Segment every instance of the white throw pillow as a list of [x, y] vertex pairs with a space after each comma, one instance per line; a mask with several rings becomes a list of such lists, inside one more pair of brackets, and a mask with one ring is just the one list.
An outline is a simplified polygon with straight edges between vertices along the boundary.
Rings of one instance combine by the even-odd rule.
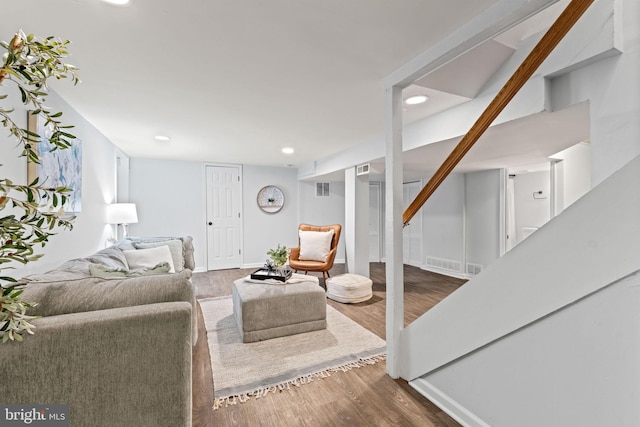
[[130, 270], [142, 269], [147, 268], [152, 268], [162, 262], [167, 262], [170, 267], [169, 273], [175, 273], [175, 269], [170, 249], [167, 245], [164, 245], [153, 248], [130, 250], [123, 251], [128, 263]]
[[172, 255], [173, 265], [176, 272], [181, 272], [184, 268], [184, 263], [183, 244], [181, 240], [176, 239], [174, 240], [169, 240], [141, 242], [133, 242], [135, 249], [145, 249], [152, 248], [160, 246], [168, 246]]
[[334, 234], [333, 230], [325, 232], [311, 231], [303, 231], [299, 231], [300, 247], [300, 251], [299, 260], [310, 260], [314, 261], [325, 262], [331, 246], [331, 242]]

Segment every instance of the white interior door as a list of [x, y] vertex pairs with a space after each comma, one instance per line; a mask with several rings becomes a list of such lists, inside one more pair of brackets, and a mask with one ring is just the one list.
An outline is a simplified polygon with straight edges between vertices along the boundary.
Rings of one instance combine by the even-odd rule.
[[381, 209], [381, 184], [378, 182], [373, 182], [369, 184], [369, 250], [369, 262], [380, 262], [381, 260]]
[[242, 259], [240, 243], [241, 231], [241, 199], [240, 166], [206, 166], [207, 213], [207, 265], [209, 270], [232, 268], [239, 268], [242, 264]]
[[[421, 267], [421, 253], [422, 231], [422, 214], [420, 210], [413, 218], [408, 225], [403, 228], [403, 262], [412, 266]], [[420, 191], [422, 186], [420, 180], [411, 182], [403, 183], [403, 212], [415, 198]]]

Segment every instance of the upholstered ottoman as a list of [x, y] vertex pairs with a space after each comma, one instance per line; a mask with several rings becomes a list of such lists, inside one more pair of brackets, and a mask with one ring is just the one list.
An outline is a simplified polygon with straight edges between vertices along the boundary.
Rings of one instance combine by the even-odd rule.
[[372, 297], [372, 280], [366, 277], [360, 275], [348, 273], [332, 277], [326, 280], [327, 289], [326, 296], [333, 300], [344, 303], [356, 303], [368, 300]]
[[320, 287], [317, 277], [294, 274], [287, 284], [279, 284], [261, 283], [240, 279], [235, 281], [232, 286], [233, 312], [239, 330], [245, 343], [265, 340], [278, 337], [302, 333], [326, 328], [326, 298], [324, 290]]

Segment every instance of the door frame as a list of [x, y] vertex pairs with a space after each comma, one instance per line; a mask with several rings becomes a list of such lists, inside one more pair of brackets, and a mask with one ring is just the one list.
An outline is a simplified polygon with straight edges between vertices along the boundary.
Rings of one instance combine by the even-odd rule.
[[210, 271], [209, 264], [209, 252], [210, 248], [207, 227], [208, 229], [207, 218], [207, 199], [208, 195], [207, 180], [207, 167], [233, 167], [238, 169], [238, 176], [240, 177], [239, 196], [240, 203], [239, 207], [240, 218], [239, 235], [240, 262], [239, 269], [244, 265], [244, 236], [244, 214], [243, 209], [244, 205], [243, 192], [243, 166], [240, 164], [225, 163], [209, 162], [204, 162], [202, 169], [202, 180], [203, 184], [202, 197], [202, 212], [204, 213], [203, 224], [202, 224], [205, 243], [205, 257], [206, 271]]

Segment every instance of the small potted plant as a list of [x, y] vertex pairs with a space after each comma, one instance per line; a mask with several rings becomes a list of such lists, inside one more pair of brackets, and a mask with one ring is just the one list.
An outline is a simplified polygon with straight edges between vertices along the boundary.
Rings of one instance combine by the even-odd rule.
[[266, 253], [271, 257], [267, 262], [267, 268], [271, 268], [275, 270], [281, 270], [286, 263], [288, 259], [288, 250], [286, 246], [278, 244], [277, 249], [271, 249]]

